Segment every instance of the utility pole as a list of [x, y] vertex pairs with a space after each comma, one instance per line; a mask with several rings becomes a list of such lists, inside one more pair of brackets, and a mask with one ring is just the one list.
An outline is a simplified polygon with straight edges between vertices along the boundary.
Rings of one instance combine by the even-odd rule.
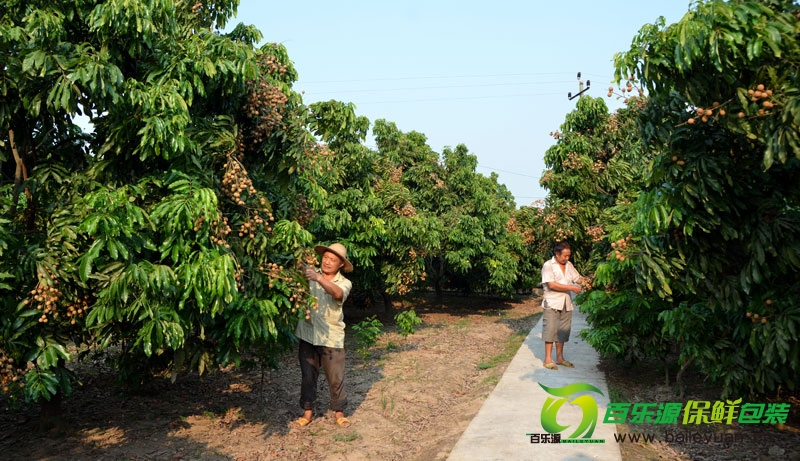
[[571, 92], [568, 93], [568, 99], [571, 100], [575, 98], [576, 97], [581, 97], [582, 94], [590, 88], [590, 80], [586, 80], [586, 87], [584, 90], [583, 82], [581, 79], [581, 72], [577, 72], [577, 77], [579, 85], [579, 92], [575, 95], [573, 96]]

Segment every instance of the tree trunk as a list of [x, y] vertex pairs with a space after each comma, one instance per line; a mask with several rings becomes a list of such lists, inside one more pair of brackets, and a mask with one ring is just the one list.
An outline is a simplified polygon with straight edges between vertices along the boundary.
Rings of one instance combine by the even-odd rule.
[[62, 416], [62, 410], [61, 408], [62, 394], [60, 390], [52, 396], [50, 400], [40, 399], [40, 417], [39, 428], [41, 432], [45, 432], [55, 429], [60, 429], [64, 424]]
[[682, 377], [684, 373], [694, 361], [695, 357], [691, 357], [690, 359], [686, 361], [678, 372], [676, 376], [676, 382], [679, 387], [679, 398], [683, 400], [685, 393], [685, 387], [683, 382]]
[[434, 286], [436, 297], [437, 300], [441, 300], [443, 294], [440, 280], [437, 278], [434, 284]]
[[391, 312], [392, 304], [392, 302], [390, 294], [388, 293], [385, 290], [381, 292], [384, 306], [384, 312]]
[[[15, 142], [15, 135], [13, 129], [9, 129], [9, 142], [16, 166], [15, 172], [12, 205], [10, 209], [10, 213], [12, 216], [16, 214], [16, 209], [23, 182], [28, 179], [28, 175], [27, 168], [21, 155], [20, 154]], [[31, 198], [31, 194], [29, 188], [25, 186], [26, 197], [30, 200]]]

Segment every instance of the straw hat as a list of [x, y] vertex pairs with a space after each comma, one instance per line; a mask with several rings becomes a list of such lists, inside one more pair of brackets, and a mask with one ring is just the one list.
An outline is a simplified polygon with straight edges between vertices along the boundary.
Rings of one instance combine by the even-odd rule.
[[344, 267], [343, 268], [345, 272], [350, 272], [353, 270], [353, 266], [351, 262], [346, 258], [347, 252], [346, 248], [342, 244], [338, 243], [334, 243], [329, 246], [318, 245], [314, 247], [315, 252], [321, 256], [327, 251], [334, 253], [342, 259], [344, 263]]

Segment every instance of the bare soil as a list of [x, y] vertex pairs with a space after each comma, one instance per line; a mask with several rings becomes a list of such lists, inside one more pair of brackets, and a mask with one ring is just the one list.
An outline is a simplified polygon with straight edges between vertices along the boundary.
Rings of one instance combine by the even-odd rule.
[[[349, 428], [338, 428], [328, 411], [328, 386], [321, 376], [316, 419], [303, 429], [291, 425], [301, 413], [298, 402], [300, 377], [295, 351], [281, 358], [279, 368], [272, 370], [225, 369], [202, 378], [192, 374], [180, 377], [174, 385], [167, 379], [158, 381], [147, 393], [125, 393], [115, 384], [113, 371], [97, 364], [76, 369], [82, 383], [63, 404], [63, 424], [48, 432], [40, 432], [38, 407], [0, 411], [0, 458], [50, 460], [263, 460], [284, 459], [337, 460], [445, 459], [498, 381], [519, 345], [540, 318], [540, 298], [533, 296], [507, 301], [477, 296], [446, 296], [440, 300], [430, 296], [419, 296], [378, 312], [348, 310], [346, 321], [352, 324], [376, 312], [386, 331], [365, 361], [358, 355], [352, 333], [346, 339]], [[662, 443], [622, 443], [623, 459], [675, 459], [686, 460], [781, 459], [800, 460], [798, 433], [762, 425], [725, 429], [749, 432], [755, 437], [732, 447]], [[672, 389], [663, 385], [663, 372], [656, 367], [627, 368], [611, 361], [602, 360], [614, 401], [674, 401]], [[394, 313], [412, 306], [424, 322], [413, 335], [403, 339], [393, 322]], [[714, 394], [699, 382], [689, 382], [687, 398]], [[663, 428], [620, 426], [619, 432], [663, 432]]]
[[[513, 302], [481, 297], [447, 296], [438, 301], [433, 297], [420, 297], [378, 312], [346, 311], [346, 321], [351, 324], [377, 312], [385, 331], [365, 361], [356, 351], [356, 342], [349, 330], [346, 342], [348, 353], [346, 379], [350, 428], [337, 427], [328, 409], [329, 395], [324, 375], [320, 377], [316, 419], [305, 428], [292, 427], [292, 423], [302, 412], [299, 406], [300, 374], [295, 350], [281, 358], [279, 369], [261, 371], [223, 370], [202, 378], [195, 375], [181, 376], [174, 385], [167, 379], [157, 382], [147, 394], [122, 392], [115, 384], [113, 371], [98, 366], [77, 369], [82, 383], [62, 405], [64, 424], [51, 432], [39, 433], [39, 413], [36, 407], [0, 412], [0, 458], [52, 460], [170, 460], [375, 459], [445, 459], [494, 386], [523, 339], [538, 320], [540, 310], [540, 299], [532, 297]], [[410, 337], [402, 338], [394, 324], [393, 314], [412, 306], [424, 322]]]

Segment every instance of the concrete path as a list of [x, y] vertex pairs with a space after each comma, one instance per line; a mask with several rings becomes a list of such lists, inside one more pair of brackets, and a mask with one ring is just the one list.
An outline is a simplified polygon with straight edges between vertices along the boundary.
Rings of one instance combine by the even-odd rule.
[[[544, 343], [541, 338], [541, 322], [535, 325], [509, 365], [501, 379], [452, 450], [448, 459], [452, 461], [495, 460], [591, 460], [614, 461], [621, 460], [619, 448], [614, 436], [616, 429], [615, 424], [602, 424], [608, 402], [608, 391], [604, 375], [598, 368], [599, 357], [595, 351], [579, 337], [578, 332], [587, 327], [584, 315], [576, 310], [573, 315], [571, 340], [565, 345], [564, 356], [574, 364], [575, 368], [559, 367], [557, 371], [543, 368]], [[587, 395], [595, 398], [598, 415], [596, 426], [590, 437], [594, 440], [605, 440], [605, 443], [564, 443], [576, 430], [584, 417], [584, 411], [577, 405], [566, 403], [556, 412], [558, 425], [569, 426], [561, 432], [562, 443], [532, 443], [532, 438], [553, 437], [542, 428], [541, 415], [546, 399], [562, 400], [547, 393], [538, 383], [555, 389], [579, 382], [591, 384], [601, 391], [602, 395], [592, 391], [575, 393], [565, 397], [571, 401], [578, 395]], [[574, 440], [581, 440], [582, 431]]]

